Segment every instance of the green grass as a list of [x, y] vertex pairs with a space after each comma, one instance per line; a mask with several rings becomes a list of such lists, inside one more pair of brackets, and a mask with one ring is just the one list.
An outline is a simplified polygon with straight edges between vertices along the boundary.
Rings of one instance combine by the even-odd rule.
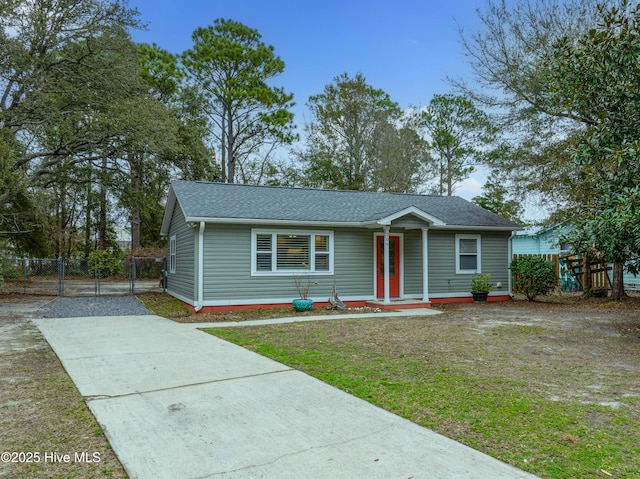
[[[531, 357], [517, 351], [534, 341], [556, 341], [561, 333], [556, 330], [551, 334], [541, 326], [499, 325], [493, 331], [481, 333], [463, 322], [437, 321], [437, 328], [430, 328], [423, 319], [368, 319], [207, 330], [212, 334], [236, 343], [307, 373], [363, 399], [513, 465], [545, 478], [568, 479], [607, 477], [640, 478], [640, 426], [638, 422], [639, 399], [631, 395], [617, 408], [603, 406], [587, 398], [573, 398], [569, 392], [555, 389], [563, 385], [580, 390], [580, 382], [572, 383], [572, 377], [583, 378], [591, 374], [590, 365], [560, 357]], [[614, 372], [605, 378], [616, 388], [627, 380], [639, 381]]]
[[181, 301], [167, 294], [161, 293], [152, 293], [148, 294], [139, 294], [135, 296], [142, 302], [144, 306], [158, 315], [169, 318], [189, 314], [190, 312]]

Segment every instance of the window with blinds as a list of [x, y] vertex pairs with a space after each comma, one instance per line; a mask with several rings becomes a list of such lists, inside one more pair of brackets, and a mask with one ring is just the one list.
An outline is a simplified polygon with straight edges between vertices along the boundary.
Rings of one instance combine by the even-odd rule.
[[331, 273], [333, 269], [332, 260], [332, 232], [292, 232], [253, 230], [252, 235], [253, 265], [252, 274], [279, 274], [294, 273], [304, 271], [322, 273]]
[[311, 270], [310, 251], [310, 236], [293, 234], [285, 235], [277, 234], [277, 259], [276, 264], [277, 270]]
[[272, 271], [272, 235], [268, 234], [258, 234], [256, 237], [256, 260], [255, 267], [256, 271]]

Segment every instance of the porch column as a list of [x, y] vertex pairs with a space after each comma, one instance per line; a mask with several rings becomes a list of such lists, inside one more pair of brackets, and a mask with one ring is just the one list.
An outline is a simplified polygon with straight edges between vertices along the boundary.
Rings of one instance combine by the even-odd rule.
[[389, 274], [390, 270], [389, 263], [389, 236], [390, 226], [384, 226], [384, 284], [384, 304], [390, 304], [390, 295]]
[[423, 260], [422, 264], [423, 268], [423, 302], [429, 302], [428, 283], [428, 275], [429, 271], [428, 266], [428, 228], [423, 226], [422, 231], [422, 254]]

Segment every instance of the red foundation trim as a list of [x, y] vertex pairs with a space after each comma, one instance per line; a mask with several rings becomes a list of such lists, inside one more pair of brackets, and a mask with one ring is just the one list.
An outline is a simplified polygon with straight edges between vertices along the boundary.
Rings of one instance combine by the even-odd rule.
[[[451, 297], [449, 298], [431, 298], [429, 303], [416, 302], [416, 303], [395, 304], [383, 305], [369, 302], [365, 300], [359, 301], [345, 301], [345, 305], [352, 308], [361, 307], [372, 307], [384, 310], [397, 310], [427, 308], [431, 308], [432, 304], [463, 303], [473, 302], [473, 297]], [[265, 309], [290, 308], [293, 313], [294, 311], [291, 303], [278, 303], [274, 304], [229, 305], [211, 306], [203, 306], [198, 313], [209, 313]], [[487, 302], [493, 302], [508, 301], [512, 299], [510, 295], [502, 295], [498, 296], [488, 296]], [[323, 308], [331, 305], [327, 302], [314, 302], [314, 307]], [[196, 314], [195, 307], [183, 302], [184, 306], [193, 314]]]
[[[430, 298], [430, 302], [436, 304], [466, 303], [473, 302], [473, 297], [450, 297], [448, 298]], [[490, 296], [487, 298], [487, 302], [494, 302], [509, 301], [512, 299], [510, 295], [502, 295], [498, 296]]]
[[[290, 308], [292, 312], [295, 312], [291, 303], [277, 303], [273, 304], [262, 304], [240, 305], [203, 306], [198, 313], [208, 313], [252, 310], [284, 308]], [[366, 301], [346, 301], [345, 304], [348, 307], [363, 307], [366, 305]], [[323, 308], [329, 306], [330, 302], [314, 302], [313, 304], [314, 308]], [[183, 302], [185, 306], [192, 314], [196, 313], [194, 307]]]

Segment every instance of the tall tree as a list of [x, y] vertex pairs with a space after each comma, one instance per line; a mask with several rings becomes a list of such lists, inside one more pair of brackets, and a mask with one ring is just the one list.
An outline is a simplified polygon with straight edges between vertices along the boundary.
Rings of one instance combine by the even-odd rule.
[[236, 182], [237, 165], [258, 159], [267, 161], [266, 153], [275, 145], [289, 144], [295, 140], [293, 114], [289, 111], [293, 106], [293, 95], [287, 93], [281, 88], [270, 86], [268, 82], [284, 71], [284, 63], [274, 52], [274, 48], [262, 42], [260, 34], [255, 30], [233, 20], [216, 19], [213, 26], [196, 29], [193, 34], [193, 47], [182, 54], [182, 61], [189, 77], [200, 90], [206, 101], [206, 109], [211, 125], [211, 133], [218, 146], [221, 157], [221, 181], [226, 182]]
[[524, 211], [524, 207], [521, 202], [509, 197], [509, 191], [501, 182], [498, 178], [494, 178], [490, 177], [482, 188], [483, 194], [472, 198], [472, 202], [480, 206], [485, 209], [517, 223], [524, 225], [525, 223], [522, 219], [522, 215]]
[[371, 182], [372, 190], [391, 192], [417, 192], [430, 177], [429, 166], [432, 160], [428, 151], [428, 145], [420, 136], [413, 115], [405, 116], [393, 123], [384, 122], [379, 125], [375, 134], [375, 142], [373, 148], [373, 162]]
[[472, 84], [462, 79], [451, 79], [452, 83], [466, 96], [500, 114], [502, 120], [499, 125], [503, 133], [504, 144], [493, 158], [493, 166], [508, 173], [511, 180], [509, 188], [523, 194], [537, 194], [543, 204], [563, 208], [570, 208], [578, 204], [581, 198], [590, 194], [587, 189], [581, 190], [581, 171], [573, 163], [570, 152], [575, 142], [574, 133], [582, 128], [564, 112], [548, 102], [549, 87], [543, 59], [553, 50], [554, 43], [560, 38], [565, 37], [576, 40], [599, 22], [599, 4], [611, 6], [620, 5], [623, 0], [525, 0], [513, 3], [502, 0], [486, 0], [484, 7], [477, 10], [479, 26], [475, 31], [461, 31], [463, 49], [474, 74]]
[[313, 119], [305, 125], [305, 149], [298, 155], [302, 161], [304, 182], [310, 186], [341, 189], [358, 190], [411, 191], [417, 187], [424, 164], [428, 157], [425, 146], [412, 127], [411, 118], [403, 117], [397, 104], [391, 100], [388, 94], [367, 84], [365, 77], [361, 73], [352, 78], [344, 73], [334, 78], [333, 83], [326, 86], [321, 94], [311, 96], [308, 105]]
[[624, 297], [623, 280], [623, 265], [627, 262], [629, 268], [637, 273], [640, 259], [640, 141], [637, 136], [640, 123], [640, 86], [637, 81], [640, 76], [640, 4], [630, 11], [624, 1], [621, 8], [601, 9], [601, 23], [576, 41], [572, 38], [564, 37], [557, 42], [545, 63], [549, 88], [548, 103], [582, 126], [580, 138], [573, 150], [575, 165], [584, 165], [594, 187], [591, 196], [578, 208], [579, 222], [587, 225], [593, 236], [594, 245], [614, 266], [612, 295], [615, 300]]
[[487, 9], [479, 14], [484, 29], [464, 41], [478, 81], [483, 86], [498, 90], [495, 96], [477, 95], [489, 103], [503, 107], [506, 113], [505, 130], [510, 132], [515, 154], [497, 155], [498, 161], [495, 165], [515, 172], [528, 190], [535, 189], [549, 201], [561, 201], [565, 218], [573, 222], [580, 233], [579, 244], [590, 244], [614, 262], [613, 298], [623, 297], [622, 264], [636, 255], [634, 188], [638, 181], [636, 145], [638, 94], [636, 87], [638, 74], [637, 8], [623, 0], [529, 0], [510, 7], [503, 1], [489, 1]]
[[120, 2], [112, 3], [102, 0], [62, 0], [54, 2], [43, 0], [34, 0], [26, 2], [9, 1], [0, 3], [0, 118], [0, 140], [5, 146], [1, 161], [4, 172], [4, 181], [0, 188], [0, 206], [10, 202], [12, 197], [35, 183], [40, 177], [51, 173], [54, 165], [70, 157], [83, 161], [96, 155], [96, 150], [108, 147], [108, 142], [119, 134], [109, 122], [108, 110], [128, 91], [122, 87], [123, 76], [130, 73], [116, 65], [106, 63], [104, 53], [121, 49], [125, 29], [138, 26], [137, 12], [126, 8]]
[[475, 171], [475, 166], [482, 162], [483, 148], [494, 141], [495, 130], [487, 114], [475, 107], [473, 103], [467, 98], [450, 94], [434, 96], [427, 107], [421, 113], [421, 119], [435, 164], [437, 182], [433, 193], [451, 196], [457, 184], [465, 180], [469, 175]]

